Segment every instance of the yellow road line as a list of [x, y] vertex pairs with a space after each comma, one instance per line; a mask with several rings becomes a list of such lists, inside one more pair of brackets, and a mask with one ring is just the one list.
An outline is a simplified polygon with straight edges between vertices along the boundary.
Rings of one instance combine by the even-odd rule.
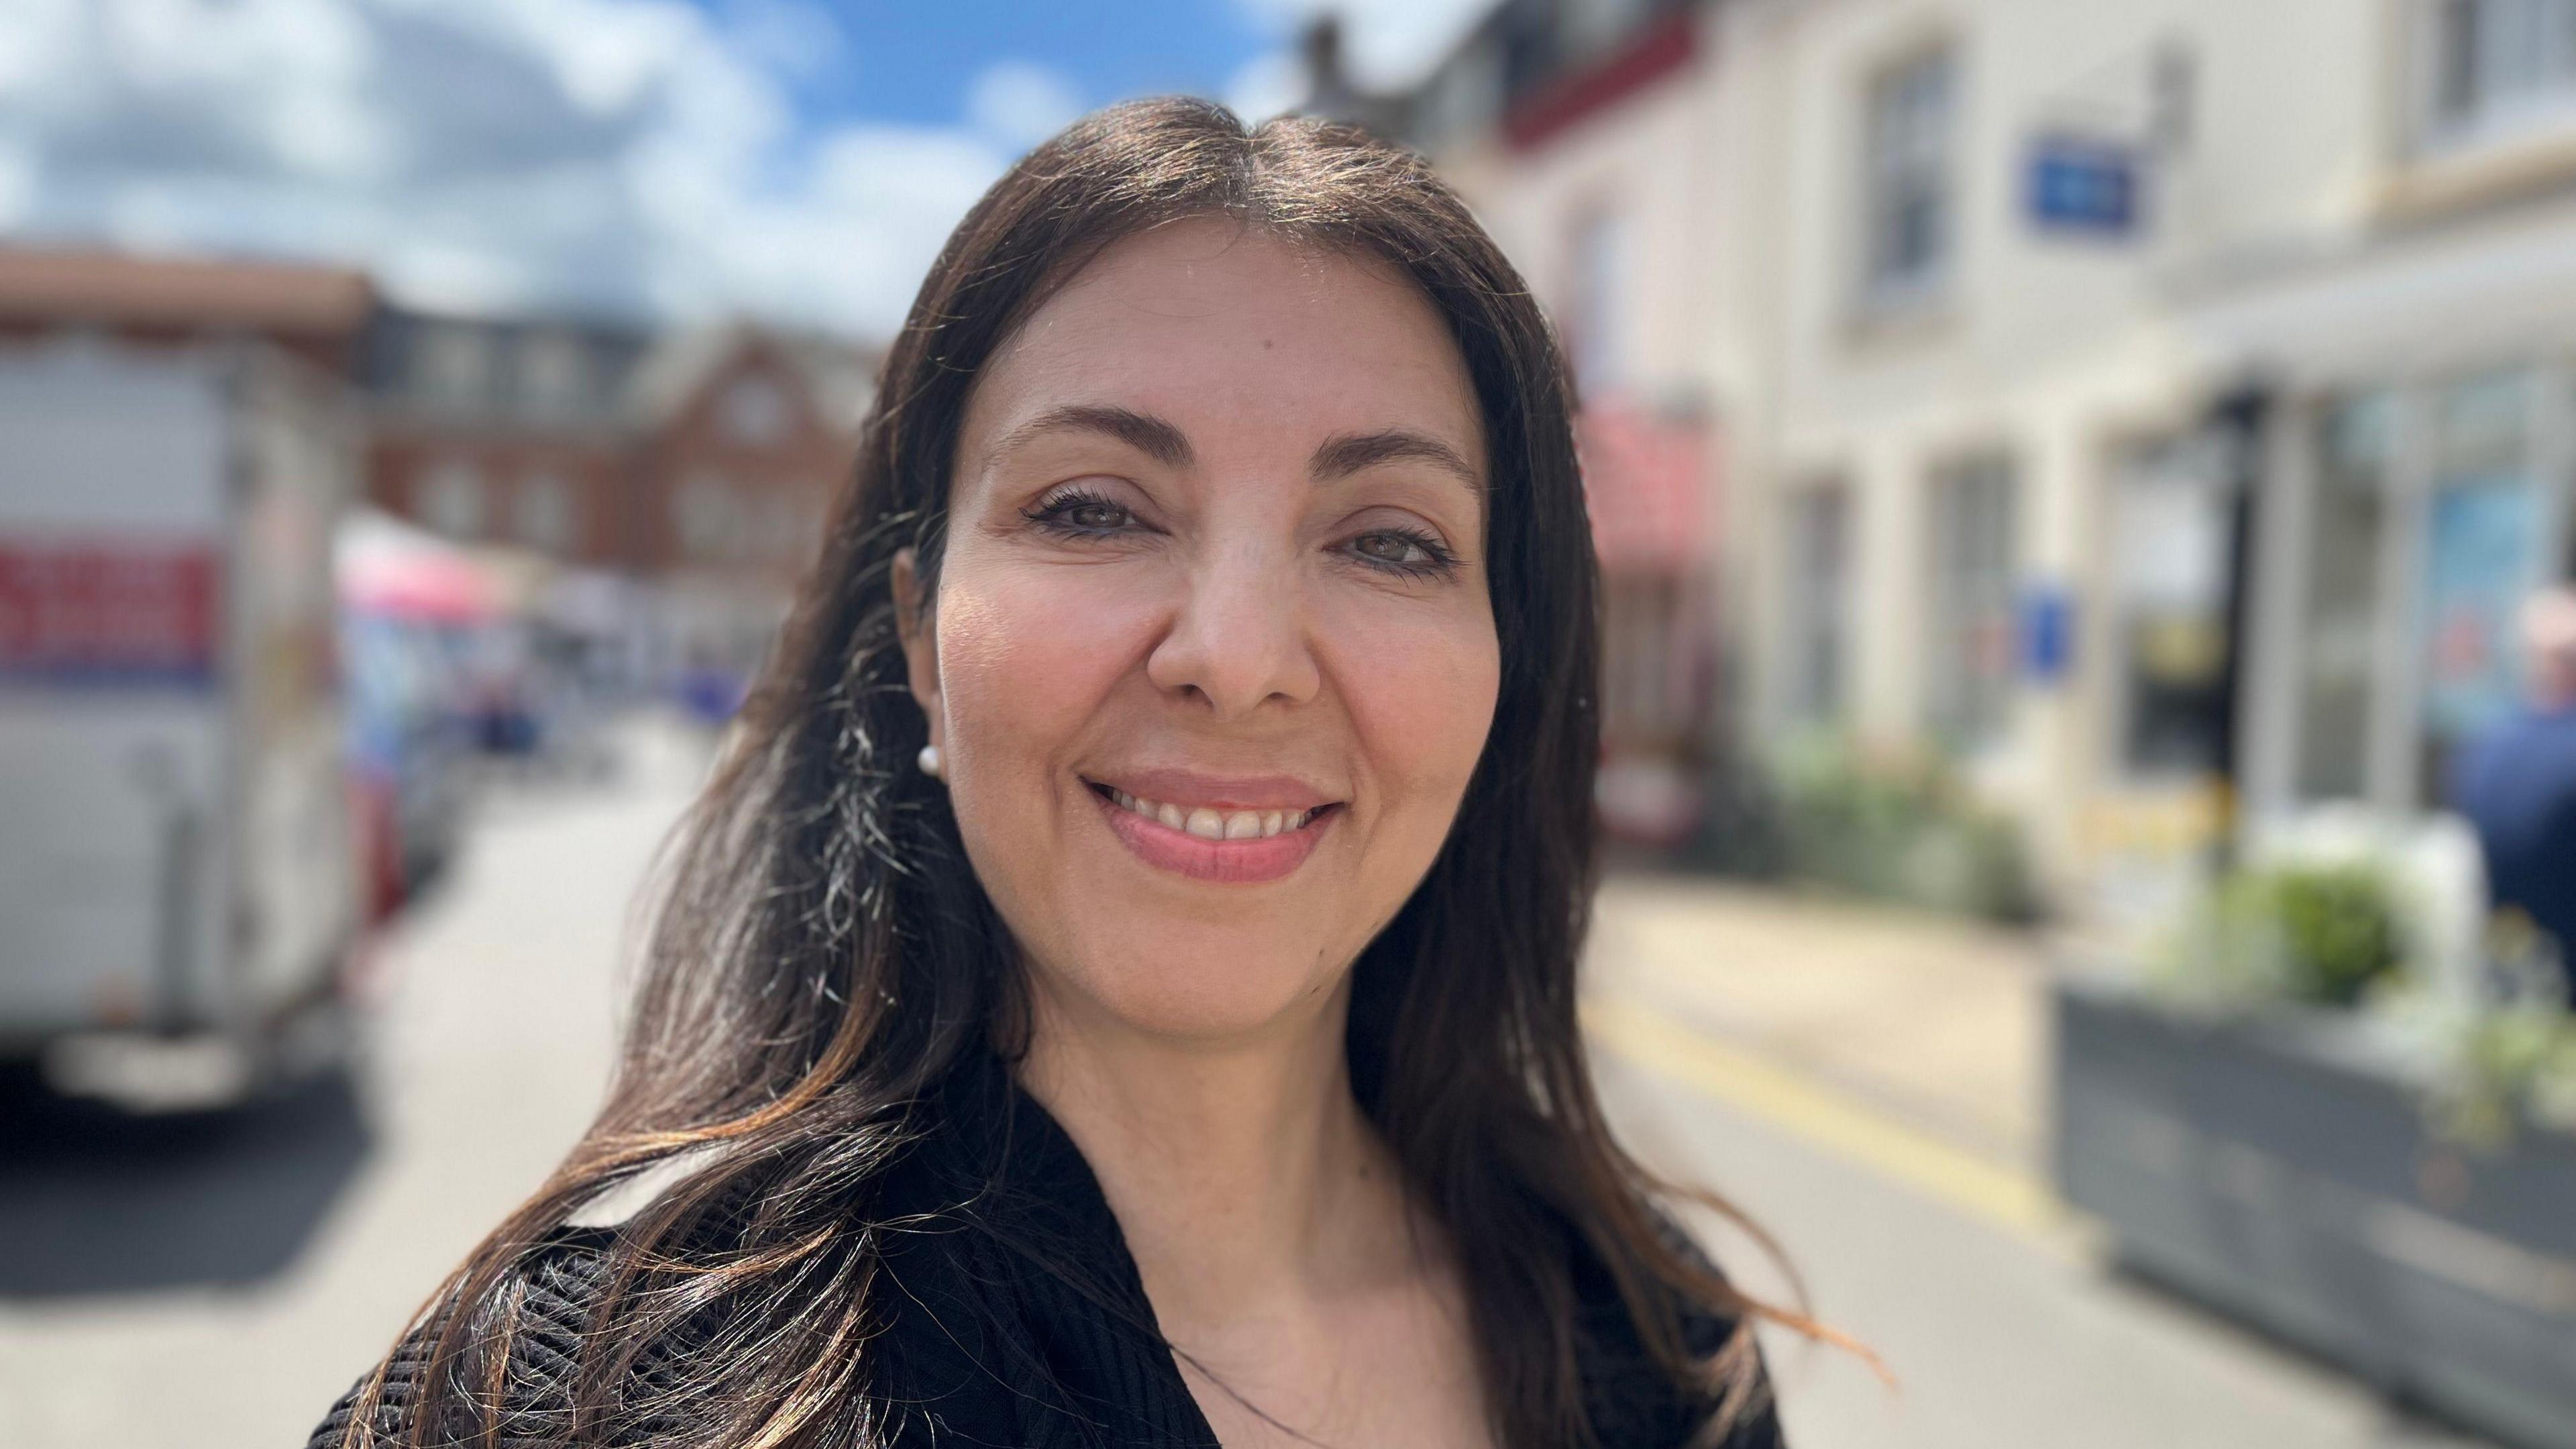
[[1667, 1015], [1631, 1001], [1594, 998], [1585, 1002], [1581, 1015], [1593, 1040], [1638, 1066], [1700, 1092], [1998, 1227], [2072, 1251], [2081, 1230], [2043, 1182], [1906, 1125], [1810, 1078], [1696, 1032]]

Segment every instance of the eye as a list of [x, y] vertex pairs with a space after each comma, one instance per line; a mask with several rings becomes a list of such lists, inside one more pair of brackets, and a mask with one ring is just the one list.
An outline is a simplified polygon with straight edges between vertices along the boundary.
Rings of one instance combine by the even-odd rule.
[[1102, 502], [1078, 502], [1067, 505], [1056, 515], [1060, 521], [1079, 528], [1104, 530], [1117, 528], [1131, 521], [1131, 515], [1121, 506]]
[[1139, 525], [1132, 509], [1085, 490], [1073, 489], [1049, 495], [1025, 512], [1025, 516], [1040, 527], [1069, 536], [1092, 537], [1119, 534]]
[[1407, 529], [1377, 529], [1355, 536], [1346, 546], [1350, 552], [1375, 569], [1412, 577], [1431, 577], [1448, 574], [1456, 568], [1457, 558], [1434, 534]]
[[1396, 564], [1418, 564], [1430, 561], [1430, 555], [1415, 538], [1399, 533], [1382, 531], [1361, 535], [1352, 545], [1362, 556], [1378, 562]]

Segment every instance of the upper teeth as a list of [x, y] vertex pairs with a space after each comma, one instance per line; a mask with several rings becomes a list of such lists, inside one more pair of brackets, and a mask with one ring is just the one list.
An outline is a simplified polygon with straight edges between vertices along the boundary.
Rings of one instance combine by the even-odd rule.
[[1123, 808], [1176, 829], [1210, 840], [1263, 838], [1302, 827], [1313, 817], [1314, 810], [1287, 810], [1222, 812], [1206, 807], [1185, 810], [1176, 805], [1148, 800], [1111, 788], [1110, 797]]

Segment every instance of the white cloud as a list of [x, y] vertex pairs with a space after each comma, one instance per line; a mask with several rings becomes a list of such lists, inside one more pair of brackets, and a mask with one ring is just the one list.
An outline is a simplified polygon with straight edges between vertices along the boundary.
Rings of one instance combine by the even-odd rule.
[[347, 8], [406, 12], [416, 20], [441, 22], [494, 45], [522, 50], [550, 68], [566, 94], [585, 111], [601, 115], [618, 113], [645, 98], [652, 87], [723, 62], [702, 14], [675, 0], [372, 0], [327, 0]]
[[0, 0], [0, 227], [28, 236], [107, 238], [129, 245], [308, 256], [368, 265], [396, 297], [426, 305], [500, 309], [536, 303], [697, 313], [747, 309], [788, 322], [890, 331], [950, 226], [1005, 163], [1004, 146], [1069, 105], [1070, 86], [1036, 68], [980, 86], [975, 131], [856, 126], [812, 134], [800, 129], [781, 79], [791, 49], [833, 66], [822, 14], [789, 0], [731, 0], [710, 17], [680, 0]]
[[749, 61], [775, 72], [808, 81], [826, 79], [847, 66], [852, 58], [846, 33], [831, 13], [819, 7], [790, 0], [728, 0], [719, 11], [719, 20], [730, 46]]
[[0, 5], [0, 96], [27, 87], [40, 76], [45, 57], [59, 53], [67, 43], [65, 36], [79, 24], [78, 0], [19, 0], [11, 5]]
[[988, 66], [977, 75], [969, 87], [968, 114], [979, 128], [1009, 147], [1023, 151], [1048, 138], [1080, 116], [1085, 108], [1080, 94], [1066, 77], [1051, 68], [1025, 61], [1005, 60]]
[[1276, 51], [1257, 56], [1238, 69], [1226, 85], [1219, 98], [1246, 123], [1257, 124], [1287, 112], [1304, 100], [1309, 89], [1309, 79], [1301, 59], [1290, 51]]

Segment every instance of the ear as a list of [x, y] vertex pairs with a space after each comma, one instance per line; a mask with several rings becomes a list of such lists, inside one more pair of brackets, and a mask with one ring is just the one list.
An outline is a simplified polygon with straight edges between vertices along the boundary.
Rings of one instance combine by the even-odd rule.
[[921, 583], [915, 551], [909, 547], [899, 550], [892, 561], [891, 578], [899, 640], [906, 662], [908, 688], [929, 722], [929, 744], [942, 744], [940, 693], [936, 648], [935, 615], [921, 595]]

